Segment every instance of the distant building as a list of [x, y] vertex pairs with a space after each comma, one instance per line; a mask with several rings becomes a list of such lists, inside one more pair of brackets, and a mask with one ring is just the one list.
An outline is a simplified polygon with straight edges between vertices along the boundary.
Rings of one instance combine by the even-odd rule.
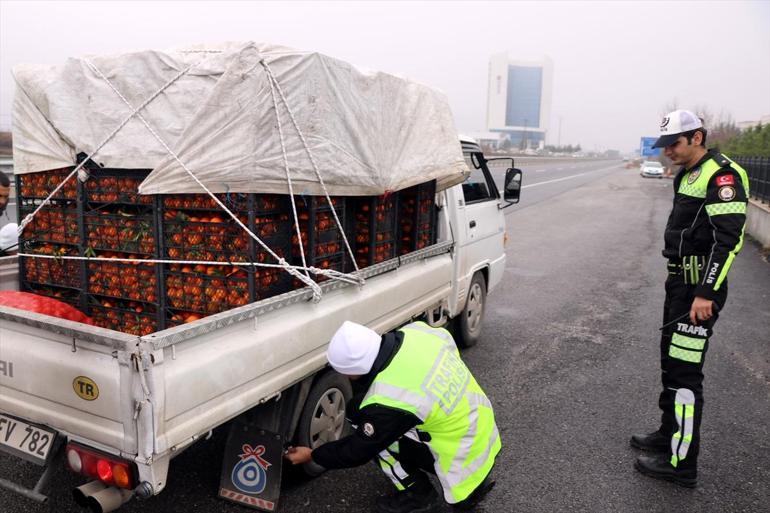
[[759, 120], [751, 121], [745, 121], [737, 122], [736, 125], [741, 131], [743, 131], [749, 128], [753, 128], [760, 124], [765, 125], [770, 124], [770, 115], [764, 115]]
[[552, 61], [546, 57], [532, 61], [510, 60], [507, 53], [492, 55], [489, 65], [487, 120], [487, 129], [491, 132], [503, 133], [503, 137], [509, 141], [511, 146], [521, 148], [540, 148], [544, 145], [550, 118], [553, 71]]
[[499, 132], [474, 132], [469, 134], [469, 136], [477, 141], [480, 145], [495, 149], [498, 148], [501, 141], [505, 136]]

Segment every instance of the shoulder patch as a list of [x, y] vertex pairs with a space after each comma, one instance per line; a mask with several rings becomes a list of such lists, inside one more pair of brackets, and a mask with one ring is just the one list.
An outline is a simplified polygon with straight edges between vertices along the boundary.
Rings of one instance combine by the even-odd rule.
[[697, 180], [701, 173], [701, 168], [699, 167], [690, 172], [687, 181], [688, 184], [691, 185]]
[[725, 174], [727, 175], [722, 175], [717, 177], [716, 180], [716, 185], [719, 186], [733, 185], [736, 183], [732, 174]]
[[364, 435], [368, 437], [372, 437], [374, 435], [375, 431], [374, 427], [372, 423], [367, 422], [363, 424], [362, 429]]
[[736, 192], [734, 188], [730, 186], [722, 186], [718, 191], [719, 198], [723, 201], [728, 202], [735, 198]]

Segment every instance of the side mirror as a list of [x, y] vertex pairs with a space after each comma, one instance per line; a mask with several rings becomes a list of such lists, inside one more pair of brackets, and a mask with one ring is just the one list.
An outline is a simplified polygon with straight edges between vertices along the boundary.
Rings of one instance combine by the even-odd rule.
[[507, 203], [506, 207], [518, 203], [520, 199], [522, 180], [522, 170], [514, 168], [510, 168], [506, 171], [504, 187], [504, 199]]

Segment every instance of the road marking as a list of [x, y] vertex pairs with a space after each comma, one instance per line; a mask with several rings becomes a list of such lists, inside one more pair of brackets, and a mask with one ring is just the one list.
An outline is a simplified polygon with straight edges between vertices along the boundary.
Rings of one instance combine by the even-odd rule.
[[558, 182], [575, 178], [587, 175], [598, 172], [616, 168], [617, 166], [613, 165], [613, 166], [608, 167], [582, 173], [576, 174], [566, 177], [559, 178], [522, 186], [521, 188], [524, 189], [547, 184], [552, 183]]
[[539, 169], [534, 171], [537, 173], [545, 172], [547, 170], [543, 169]]

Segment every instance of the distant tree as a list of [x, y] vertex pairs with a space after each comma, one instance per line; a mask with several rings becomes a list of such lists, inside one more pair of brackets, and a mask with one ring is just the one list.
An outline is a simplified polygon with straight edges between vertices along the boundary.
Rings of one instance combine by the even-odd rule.
[[739, 156], [770, 157], [770, 124], [766, 125], [759, 124], [754, 127], [750, 127], [727, 141], [719, 148], [730, 156]]

